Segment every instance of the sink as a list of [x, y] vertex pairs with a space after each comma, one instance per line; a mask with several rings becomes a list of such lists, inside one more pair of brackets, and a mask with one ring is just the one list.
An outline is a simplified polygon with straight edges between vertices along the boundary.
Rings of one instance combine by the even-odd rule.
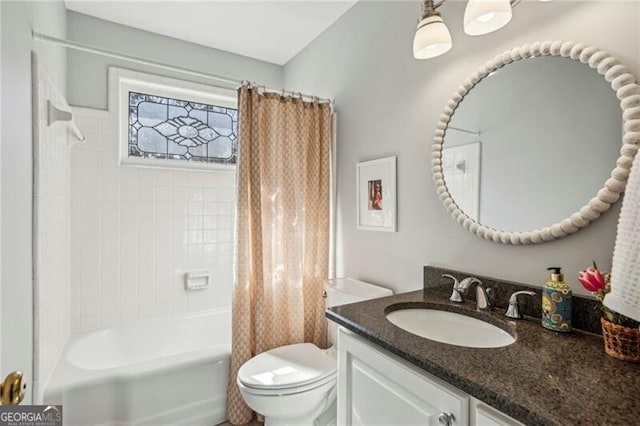
[[398, 327], [413, 334], [438, 342], [465, 347], [480, 348], [496, 348], [510, 345], [515, 342], [515, 338], [501, 328], [479, 319], [454, 312], [424, 308], [411, 308], [391, 311], [385, 316], [389, 321]]

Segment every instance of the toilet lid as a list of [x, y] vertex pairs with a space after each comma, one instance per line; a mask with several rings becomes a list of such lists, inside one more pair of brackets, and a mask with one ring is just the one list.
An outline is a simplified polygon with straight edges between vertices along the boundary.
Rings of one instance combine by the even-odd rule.
[[280, 389], [301, 386], [320, 380], [336, 372], [336, 359], [332, 357], [311, 343], [300, 343], [276, 348], [262, 353], [251, 359], [241, 366], [238, 373], [238, 381], [248, 387], [263, 389]]

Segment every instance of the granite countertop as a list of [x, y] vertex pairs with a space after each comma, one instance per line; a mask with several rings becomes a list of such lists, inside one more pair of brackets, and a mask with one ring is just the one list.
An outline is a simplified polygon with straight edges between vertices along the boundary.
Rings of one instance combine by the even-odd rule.
[[[527, 425], [627, 425], [640, 424], [640, 365], [618, 360], [605, 355], [601, 336], [585, 332], [558, 333], [544, 329], [537, 318], [527, 317], [521, 320], [510, 320], [505, 317], [503, 308], [489, 312], [477, 312], [473, 300], [461, 304], [449, 302], [448, 297], [436, 289], [426, 289], [382, 298], [330, 308], [325, 314], [328, 318], [422, 369], [451, 384]], [[432, 341], [412, 334], [393, 325], [384, 317], [387, 312], [404, 307], [435, 306], [444, 310], [461, 311], [499, 326], [516, 337], [516, 342], [506, 347], [489, 349], [460, 347]]]

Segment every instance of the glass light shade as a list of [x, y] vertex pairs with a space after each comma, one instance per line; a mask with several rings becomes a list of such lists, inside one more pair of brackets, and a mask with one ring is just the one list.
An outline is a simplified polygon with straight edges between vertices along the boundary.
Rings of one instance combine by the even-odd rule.
[[507, 24], [512, 19], [512, 9], [510, 0], [468, 0], [464, 15], [464, 30], [467, 35], [475, 36], [489, 33], [498, 30]]
[[452, 46], [452, 41], [450, 33], [447, 27], [440, 16], [434, 15], [422, 19], [418, 24], [414, 39], [413, 47], [414, 57], [417, 59], [426, 59], [435, 57], [443, 54], [450, 50]]

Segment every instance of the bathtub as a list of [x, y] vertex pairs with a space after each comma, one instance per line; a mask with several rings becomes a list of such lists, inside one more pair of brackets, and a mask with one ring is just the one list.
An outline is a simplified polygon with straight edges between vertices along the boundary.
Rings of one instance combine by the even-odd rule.
[[231, 342], [231, 311], [227, 309], [217, 311], [165, 319], [145, 321], [109, 329], [72, 335], [44, 391], [44, 404], [63, 404], [64, 425], [123, 425], [215, 425], [226, 421], [226, 394], [229, 369]]

